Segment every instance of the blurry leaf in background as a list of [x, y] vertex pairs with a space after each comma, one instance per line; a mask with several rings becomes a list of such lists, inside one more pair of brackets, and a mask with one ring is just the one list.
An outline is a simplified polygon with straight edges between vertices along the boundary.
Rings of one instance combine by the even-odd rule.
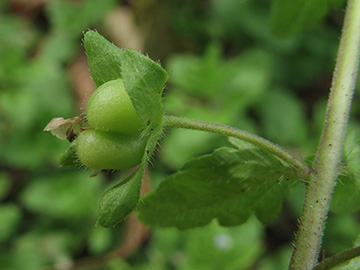
[[89, 252], [94, 255], [97, 254], [103, 253], [108, 250], [112, 243], [113, 238], [112, 231], [106, 228], [104, 228], [100, 226], [95, 226], [90, 233], [88, 240], [88, 244]]
[[326, 13], [328, 9], [328, 4], [329, 0], [297, 0], [293, 1], [285, 0], [273, 0], [272, 3], [270, 19], [271, 28], [274, 34], [282, 37], [286, 37], [293, 36], [297, 34], [304, 29], [315, 25]]
[[344, 150], [344, 165], [343, 163], [344, 168], [340, 174], [338, 178], [338, 182], [335, 188], [333, 198], [331, 202], [331, 210], [336, 213], [357, 213], [360, 209], [360, 170], [359, 166], [360, 162], [360, 141], [359, 134], [360, 130], [358, 126], [351, 121], [350, 121], [347, 134], [345, 139]]
[[338, 213], [355, 213], [359, 211], [360, 207], [360, 182], [359, 176], [356, 176], [350, 172], [349, 173], [343, 172], [345, 175], [339, 176], [337, 185], [336, 185], [332, 201], [331, 202], [331, 211]]
[[236, 46], [241, 49], [245, 47], [249, 48], [255, 45], [271, 50], [284, 53], [286, 52], [293, 51], [297, 44], [298, 40], [296, 39], [281, 40], [273, 36], [268, 26], [268, 20], [270, 5], [271, 2], [266, 0], [254, 0], [250, 1], [244, 0], [222, 0], [224, 1], [211, 0], [211, 10], [209, 15], [208, 30], [210, 35], [226, 42], [230, 42], [231, 46]]
[[48, 17], [52, 26], [50, 34], [44, 49], [43, 55], [42, 56], [45, 61], [60, 61], [69, 60], [78, 53], [83, 32], [87, 30], [94, 24], [103, 18], [111, 9], [115, 7], [116, 0], [106, 0], [100, 1], [94, 0], [90, 0], [78, 2], [71, 1], [56, 0], [50, 2], [47, 6]]
[[257, 257], [263, 252], [262, 240], [263, 234], [263, 226], [252, 216], [245, 225], [234, 228], [224, 228], [213, 222], [204, 227], [185, 231], [179, 231], [175, 229], [166, 229], [156, 230], [152, 244], [149, 248], [150, 258], [149, 264], [145, 267], [140, 269], [152, 269], [156, 270], [163, 269], [174, 269], [183, 270], [188, 269], [211, 270], [222, 269], [226, 270], [241, 269], [247, 269], [255, 262]]
[[116, 0], [104, 0], [100, 1], [94, 0], [90, 0], [78, 2], [67, 0], [56, 0], [51, 2], [48, 6], [48, 12], [53, 16], [49, 17], [49, 18], [55, 32], [60, 32], [67, 33], [71, 35], [79, 35], [79, 32], [84, 31], [90, 25], [102, 19], [107, 11], [109, 11], [116, 6]]
[[264, 131], [265, 137], [271, 140], [281, 144], [298, 146], [304, 144], [308, 138], [307, 125], [304, 110], [300, 101], [297, 99], [288, 91], [277, 89], [270, 89], [263, 97], [259, 107], [258, 112], [263, 122], [262, 124]]
[[206, 225], [213, 219], [217, 219], [222, 226], [233, 226], [242, 224], [247, 221], [253, 211], [261, 222], [267, 223], [274, 219], [280, 210], [282, 203], [288, 191], [288, 178], [294, 177], [292, 169], [283, 165], [277, 158], [265, 151], [255, 148], [236, 149], [223, 147], [216, 150], [211, 154], [192, 159], [187, 163], [176, 173], [171, 175], [154, 191], [142, 197], [142, 202], [138, 208], [138, 218], [148, 225], [164, 227], [176, 226], [181, 229], [191, 228]]
[[219, 46], [209, 46], [203, 57], [200, 58], [192, 55], [185, 55], [173, 56], [168, 62], [168, 69], [171, 73], [171, 83], [177, 87], [186, 91], [190, 95], [203, 98], [208, 98], [214, 95], [219, 89], [219, 85], [223, 79], [224, 76], [222, 66], [223, 68], [223, 61], [221, 58], [221, 52]]
[[[213, 45], [208, 47], [203, 57], [199, 57], [188, 55], [183, 55], [173, 56], [168, 62], [168, 69], [171, 74], [170, 79], [170, 83], [176, 88], [171, 91], [179, 92], [183, 91], [193, 98], [197, 98], [205, 104], [213, 107], [211, 109], [223, 110], [232, 112], [243, 109], [252, 104], [265, 90], [269, 84], [272, 65], [272, 57], [266, 52], [260, 49], [254, 49], [246, 51], [236, 57], [227, 60], [222, 57], [218, 46]], [[170, 91], [169, 95], [173, 94]], [[172, 110], [172, 108], [167, 109]]]
[[323, 245], [328, 255], [334, 254], [345, 250], [351, 248], [356, 238], [360, 232], [359, 222], [356, 214], [350, 215], [346, 213], [337, 214], [333, 214], [330, 212], [325, 231], [324, 238], [324, 243]]
[[258, 269], [265, 270], [275, 270], [288, 269], [293, 248], [291, 245], [283, 245], [285, 246], [281, 248], [272, 252], [262, 260], [261, 259], [260, 265]]
[[12, 236], [12, 235], [16, 230], [22, 217], [21, 209], [16, 205], [14, 204], [6, 203], [8, 204], [4, 204], [0, 205], [0, 221], [1, 219], [0, 226], [0, 242], [1, 242]]
[[[335, 270], [350, 270], [357, 269], [359, 267], [360, 263], [360, 257], [355, 257], [355, 258], [339, 266], [334, 267]], [[354, 243], [353, 248], [359, 247], [360, 245], [360, 233], [357, 237], [356, 241]]]
[[[229, 59], [223, 59], [217, 46], [211, 45], [207, 50], [203, 57], [189, 56], [173, 56], [168, 63], [168, 69], [170, 73], [170, 82], [173, 86], [172, 91], [166, 93], [165, 104], [166, 111], [191, 118], [231, 125], [253, 132], [255, 126], [252, 120], [247, 117], [246, 110], [258, 100], [269, 87], [272, 57], [263, 50], [259, 49], [248, 50], [236, 57]], [[161, 158], [169, 167], [178, 168], [188, 159], [197, 155], [209, 152], [213, 148], [222, 145], [225, 140], [219, 136], [187, 130], [172, 130], [162, 144]]]
[[26, 208], [34, 212], [46, 215], [53, 218], [67, 220], [71, 222], [78, 222], [85, 219], [91, 221], [95, 224], [94, 217], [96, 214], [94, 207], [97, 203], [100, 196], [99, 190], [101, 190], [102, 178], [99, 176], [95, 178], [91, 178], [82, 172], [68, 172], [57, 176], [47, 177], [32, 180], [25, 188], [21, 195], [21, 200]]
[[5, 197], [7, 196], [9, 191], [11, 187], [11, 180], [10, 175], [4, 172], [0, 172], [0, 201]]
[[51, 261], [61, 264], [70, 263], [69, 248], [73, 241], [71, 233], [64, 231], [66, 230], [58, 231], [54, 230], [49, 233], [34, 232], [24, 234], [17, 238], [12, 251], [13, 259], [8, 269], [23, 269], [25, 270], [40, 269]]

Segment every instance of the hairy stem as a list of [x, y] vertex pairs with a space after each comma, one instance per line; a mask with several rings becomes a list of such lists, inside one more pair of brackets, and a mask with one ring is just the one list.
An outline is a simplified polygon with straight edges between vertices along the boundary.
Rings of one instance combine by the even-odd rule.
[[343, 145], [350, 108], [356, 80], [360, 49], [360, 0], [349, 0], [346, 11], [345, 18], [335, 70], [327, 108], [327, 112], [320, 142], [309, 183], [307, 187], [303, 210], [297, 235], [294, 251], [290, 265], [290, 269], [312, 269], [316, 264], [318, 259], [323, 233], [333, 191], [339, 171], [339, 165], [343, 150]]
[[176, 116], [164, 115], [163, 118], [163, 124], [164, 128], [181, 128], [197, 130], [209, 132], [219, 134], [230, 137], [234, 137], [245, 141], [253, 144], [257, 146], [270, 152], [290, 164], [295, 168], [299, 170], [304, 174], [308, 174], [310, 170], [305, 163], [298, 159], [294, 156], [283, 149], [279, 146], [263, 138], [248, 132], [228, 126], [207, 122], [185, 118]]
[[356, 257], [360, 256], [360, 245], [359, 247], [353, 248], [340, 253], [339, 253], [327, 258], [316, 266], [313, 270], [321, 270], [328, 269], [342, 263], [352, 259]]

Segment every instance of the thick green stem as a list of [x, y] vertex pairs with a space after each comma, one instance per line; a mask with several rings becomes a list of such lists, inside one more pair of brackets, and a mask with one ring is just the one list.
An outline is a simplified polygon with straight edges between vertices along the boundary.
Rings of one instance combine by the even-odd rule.
[[360, 50], [360, 0], [349, 0], [346, 11], [345, 18], [335, 70], [327, 108], [327, 113], [320, 142], [309, 183], [307, 187], [306, 195], [293, 255], [290, 265], [290, 269], [312, 269], [315, 265], [318, 259], [323, 233], [333, 191], [339, 171], [339, 165], [343, 150], [343, 145], [350, 108], [356, 80]]
[[299, 170], [304, 174], [308, 174], [310, 171], [306, 164], [301, 161], [291, 154], [277, 145], [263, 138], [248, 132], [241, 130], [228, 126], [212, 123], [196, 120], [180, 117], [167, 115], [163, 115], [163, 124], [164, 128], [181, 128], [197, 130], [209, 132], [219, 134], [230, 137], [234, 137], [245, 141], [253, 144], [268, 151], [282, 159], [294, 167]]

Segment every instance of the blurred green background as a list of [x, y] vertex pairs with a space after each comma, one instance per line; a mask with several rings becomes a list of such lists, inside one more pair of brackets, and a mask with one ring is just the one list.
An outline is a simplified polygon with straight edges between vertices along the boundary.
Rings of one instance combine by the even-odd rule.
[[[301, 158], [311, 160], [319, 139], [343, 18], [343, 1], [333, 1], [334, 5], [323, 19], [292, 38], [276, 38], [269, 29], [270, 0], [220, 0], [160, 0], [123, 1], [107, 0], [5, 0], [0, 3], [0, 269], [83, 269], [216, 270], [257, 269], [270, 270], [287, 269], [304, 193], [304, 186], [299, 184], [295, 186], [279, 217], [266, 227], [253, 218], [244, 225], [233, 228], [221, 228], [214, 222], [203, 228], [181, 231], [174, 229], [148, 229], [132, 217], [115, 228], [107, 229], [96, 226], [97, 204], [104, 191], [129, 172], [103, 172], [99, 176], [90, 178], [90, 172], [83, 168], [71, 169], [59, 168], [58, 159], [69, 144], [41, 131], [53, 117], [70, 118], [82, 112], [89, 96], [94, 89], [88, 70], [82, 42], [83, 30], [95, 29], [118, 46], [140, 50], [161, 63], [171, 76], [164, 92], [164, 106], [168, 113], [235, 126], [260, 135], [282, 145]], [[192, 131], [175, 130], [167, 132], [146, 177], [144, 192], [156, 186], [169, 174], [177, 170], [189, 158], [210, 152], [215, 148], [229, 143], [223, 137]], [[330, 215], [323, 246], [326, 256], [350, 247], [360, 231], [359, 207], [337, 198], [335, 193], [333, 211]], [[358, 154], [352, 162], [358, 167], [360, 159], [358, 146], [360, 111], [358, 90], [354, 99], [347, 143], [348, 154]], [[340, 192], [346, 195], [347, 190], [339, 185]], [[350, 181], [344, 175], [342, 181]]]

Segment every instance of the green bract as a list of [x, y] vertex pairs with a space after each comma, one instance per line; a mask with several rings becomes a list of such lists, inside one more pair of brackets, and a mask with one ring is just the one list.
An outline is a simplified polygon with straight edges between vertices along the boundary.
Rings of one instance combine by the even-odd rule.
[[87, 119], [90, 126], [95, 129], [98, 130], [110, 132], [115, 132], [123, 134], [137, 134], [142, 130], [144, 126], [135, 110], [130, 98], [125, 89], [123, 81], [120, 79], [109, 81], [100, 86], [92, 95], [88, 103], [86, 113]]
[[117, 134], [94, 130], [86, 130], [80, 134], [76, 140], [76, 151], [81, 163], [89, 168], [97, 170], [106, 169], [125, 169], [133, 167], [139, 164], [144, 153], [144, 150], [146, 146], [146, 141], [143, 137], [142, 139], [137, 135]]

